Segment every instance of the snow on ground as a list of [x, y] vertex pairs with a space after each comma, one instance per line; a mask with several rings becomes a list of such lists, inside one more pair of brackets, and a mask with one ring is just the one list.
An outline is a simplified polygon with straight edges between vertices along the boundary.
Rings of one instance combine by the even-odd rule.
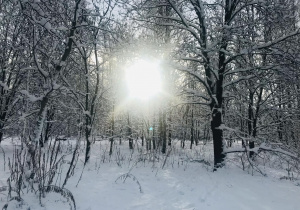
[[[202, 163], [190, 161], [194, 159], [200, 160], [205, 157], [211, 162], [212, 157], [207, 148], [211, 148], [211, 145], [193, 147], [192, 151], [188, 149], [182, 151], [175, 146], [162, 169], [166, 156], [150, 154], [146, 154], [139, 144], [139, 149], [136, 148], [133, 154], [129, 153], [128, 142], [124, 142], [121, 146], [115, 145], [113, 157], [108, 158], [108, 141], [102, 141], [94, 145], [90, 163], [86, 166], [80, 179], [83, 157], [80, 157], [74, 176], [70, 178], [66, 187], [73, 193], [78, 210], [124, 210], [128, 209], [144, 210], [148, 209], [155, 210], [173, 210], [177, 209], [194, 210], [217, 210], [221, 209], [230, 210], [236, 209], [247, 210], [300, 210], [300, 187], [294, 182], [278, 179], [277, 175], [265, 177], [258, 173], [252, 174], [242, 170], [234, 164], [229, 164], [216, 172], [212, 172], [212, 167]], [[30, 206], [30, 210], [37, 209], [68, 209], [68, 205], [64, 199], [56, 195], [50, 195], [43, 199], [44, 208], [39, 205], [36, 196], [28, 194], [22, 196], [28, 205], [21, 206], [24, 210]], [[4, 162], [3, 155], [0, 148], [0, 187], [6, 185], [6, 180], [9, 175], [7, 164], [4, 172]], [[11, 141], [5, 141], [1, 145], [6, 152], [6, 160], [12, 154], [13, 148]], [[0, 193], [0, 209], [6, 202], [6, 195]], [[61, 184], [62, 180], [58, 178], [55, 184]], [[10, 205], [8, 209], [15, 209], [16, 205]], [[130, 175], [124, 181], [126, 174]]]

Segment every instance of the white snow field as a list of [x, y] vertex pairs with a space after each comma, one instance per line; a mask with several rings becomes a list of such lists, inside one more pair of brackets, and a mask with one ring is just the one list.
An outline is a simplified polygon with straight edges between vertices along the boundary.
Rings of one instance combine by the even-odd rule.
[[[84, 150], [82, 149], [74, 175], [69, 180], [65, 187], [72, 192], [76, 203], [76, 209], [81, 210], [174, 210], [283, 210], [300, 210], [300, 188], [299, 181], [281, 180], [280, 177], [288, 175], [286, 171], [278, 169], [271, 169], [268, 163], [259, 167], [268, 175], [266, 177], [248, 167], [243, 171], [236, 154], [230, 155], [224, 168], [220, 169], [216, 172], [212, 172], [212, 157], [210, 144], [196, 146], [190, 151], [188, 142], [185, 150], [179, 149], [179, 143], [173, 142], [172, 150], [168, 156], [146, 153], [139, 142], [135, 142], [135, 150], [131, 154], [128, 147], [128, 142], [124, 141], [121, 146], [116, 140], [112, 157], [108, 156], [109, 144], [108, 140], [98, 141], [93, 145], [90, 163], [84, 169], [81, 177]], [[24, 202], [22, 206], [16, 202], [10, 202], [7, 209], [44, 209], [51, 210], [70, 209], [69, 204], [64, 197], [51, 193], [42, 199], [43, 207], [39, 203], [38, 195], [23, 189], [22, 197]], [[12, 157], [13, 147], [20, 147], [18, 141], [9, 139], [2, 142], [1, 146], [5, 152], [5, 165], [3, 152], [0, 148], [0, 186], [7, 186], [7, 179], [9, 175], [8, 157]], [[61, 186], [68, 166], [67, 160], [61, 167], [61, 176], [57, 176], [55, 184]], [[7, 192], [0, 192], [0, 209], [7, 203]], [[62, 152], [67, 152], [75, 141], [62, 142], [63, 146]], [[68, 155], [66, 159], [70, 159], [72, 155]], [[203, 159], [208, 161], [203, 164]]]

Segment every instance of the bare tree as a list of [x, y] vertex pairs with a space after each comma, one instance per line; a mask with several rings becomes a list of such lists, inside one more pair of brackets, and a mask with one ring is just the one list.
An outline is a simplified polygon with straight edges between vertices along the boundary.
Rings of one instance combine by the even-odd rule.
[[[150, 18], [165, 20], [165, 22], [161, 21], [160, 25], [171, 27], [180, 31], [184, 31], [181, 53], [177, 58], [181, 64], [177, 69], [185, 72], [195, 78], [205, 91], [204, 95], [201, 91], [194, 91], [194, 95], [198, 97], [198, 104], [209, 105], [211, 112], [211, 128], [213, 137], [214, 149], [214, 157], [215, 169], [222, 166], [225, 157], [224, 150], [223, 122], [222, 114], [224, 114], [224, 92], [228, 87], [241, 81], [247, 80], [254, 76], [253, 74], [236, 78], [233, 77], [229, 82], [230, 75], [234, 75], [246, 71], [251, 72], [253, 68], [244, 69], [244, 67], [238, 68], [236, 61], [246, 55], [255, 54], [262, 55], [266, 50], [286, 41], [299, 34], [299, 29], [282, 31], [271, 40], [263, 40], [263, 34], [256, 33], [257, 37], [255, 40], [243, 40], [244, 47], [238, 53], [236, 50], [240, 44], [238, 37], [242, 34], [245, 26], [249, 30], [257, 30], [259, 23], [247, 20], [239, 19], [239, 14], [245, 14], [246, 11], [254, 7], [256, 11], [264, 11], [269, 8], [267, 4], [261, 2], [232, 0], [218, 1], [212, 3], [200, 0], [178, 1], [167, 0], [165, 1], [149, 1], [142, 5], [143, 8], [163, 7], [167, 6], [171, 7], [175, 15], [171, 17], [155, 13], [149, 15]], [[283, 6], [280, 1], [273, 3], [273, 7], [274, 11]], [[186, 67], [186, 62], [190, 62], [195, 63], [196, 69], [191, 69]]]

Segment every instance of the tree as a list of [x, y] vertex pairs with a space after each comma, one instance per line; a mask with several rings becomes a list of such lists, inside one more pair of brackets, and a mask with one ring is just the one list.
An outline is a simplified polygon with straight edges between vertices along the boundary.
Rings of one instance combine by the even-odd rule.
[[20, 109], [19, 103], [21, 100], [17, 97], [19, 88], [23, 79], [24, 79], [26, 70], [29, 71], [24, 64], [29, 61], [27, 57], [22, 56], [22, 51], [26, 49], [26, 43], [23, 37], [26, 32], [22, 26], [23, 23], [21, 15], [21, 11], [17, 2], [13, 3], [6, 1], [0, 3], [0, 16], [1, 20], [0, 25], [0, 49], [1, 53], [0, 60], [0, 144], [2, 140], [5, 132], [5, 130], [9, 129], [10, 124], [15, 121], [16, 112]]
[[[254, 7], [258, 11], [265, 11], [269, 9], [268, 4], [261, 2], [232, 0], [218, 1], [211, 3], [199, 0], [179, 1], [165, 0], [167, 1], [151, 1], [146, 3], [143, 7], [145, 8], [170, 6], [176, 15], [171, 17], [154, 14], [150, 17], [168, 21], [160, 23], [160, 25], [168, 26], [185, 32], [185, 39], [178, 41], [183, 43], [180, 57], [178, 58], [181, 62], [182, 66], [177, 66], [177, 69], [185, 72], [195, 78], [205, 91], [205, 94], [195, 91], [195, 96], [202, 98], [197, 102], [200, 104], [209, 105], [211, 112], [211, 125], [214, 147], [214, 161], [215, 169], [222, 166], [225, 156], [224, 151], [223, 120], [222, 116], [226, 110], [224, 110], [224, 91], [229, 86], [250, 78], [254, 75], [239, 77], [236, 80], [233, 76], [231, 81], [227, 81], [230, 74], [235, 75], [241, 72], [246, 71], [251, 72], [253, 68], [243, 69], [245, 67], [238, 68], [237, 61], [247, 55], [254, 54], [262, 55], [268, 49], [278, 44], [282, 43], [299, 34], [299, 30], [290, 31], [283, 31], [271, 41], [264, 40], [260, 34], [255, 40], [243, 40], [244, 48], [239, 52], [235, 51], [240, 45], [238, 37], [243, 33], [243, 27], [248, 27], [247, 30], [258, 30], [254, 27], [259, 26], [259, 23], [239, 19], [239, 15]], [[187, 62], [195, 63], [196, 69], [187, 68], [185, 64]], [[274, 11], [283, 6], [277, 0], [273, 7]]]

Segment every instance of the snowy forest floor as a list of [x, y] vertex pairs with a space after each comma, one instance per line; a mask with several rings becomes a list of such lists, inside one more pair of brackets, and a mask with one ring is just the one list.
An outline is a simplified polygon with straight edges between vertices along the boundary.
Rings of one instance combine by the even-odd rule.
[[[251, 167], [245, 161], [244, 170], [242, 169], [241, 154], [231, 154], [227, 156], [226, 166], [216, 172], [212, 172], [212, 144], [199, 144], [190, 151], [188, 142], [185, 149], [180, 149], [180, 142], [175, 140], [167, 155], [163, 155], [159, 152], [148, 152], [142, 147], [140, 141], [135, 141], [135, 149], [131, 152], [128, 147], [128, 142], [124, 140], [120, 146], [119, 141], [115, 142], [113, 154], [109, 157], [109, 140], [96, 141], [92, 148], [92, 153], [90, 161], [83, 171], [84, 149], [83, 144], [74, 175], [69, 180], [65, 187], [73, 193], [78, 210], [123, 210], [130, 209], [173, 210], [177, 209], [194, 210], [218, 210], [222, 209], [227, 210], [239, 209], [244, 210], [300, 210], [300, 182], [296, 174], [293, 181], [280, 178], [289, 176], [278, 157], [266, 156], [258, 165], [266, 176], [264, 176]], [[44, 207], [40, 206], [38, 196], [25, 190], [23, 192], [24, 205], [11, 204], [7, 209], [39, 209], [56, 210], [69, 208], [68, 202], [62, 197], [53, 193], [48, 194], [42, 201]], [[0, 156], [0, 187], [8, 185], [6, 181], [10, 174], [8, 166], [8, 158], [12, 159], [13, 149], [20, 146], [20, 142], [16, 139], [6, 139], [1, 143]], [[61, 154], [68, 154], [65, 159], [70, 161], [72, 149], [74, 149], [75, 141], [69, 140], [61, 142]], [[55, 178], [55, 184], [61, 186], [68, 167], [68, 161], [64, 161], [59, 168], [60, 173]], [[7, 194], [0, 192], [0, 209], [7, 201]], [[2, 154], [4, 149], [6, 155]]]

